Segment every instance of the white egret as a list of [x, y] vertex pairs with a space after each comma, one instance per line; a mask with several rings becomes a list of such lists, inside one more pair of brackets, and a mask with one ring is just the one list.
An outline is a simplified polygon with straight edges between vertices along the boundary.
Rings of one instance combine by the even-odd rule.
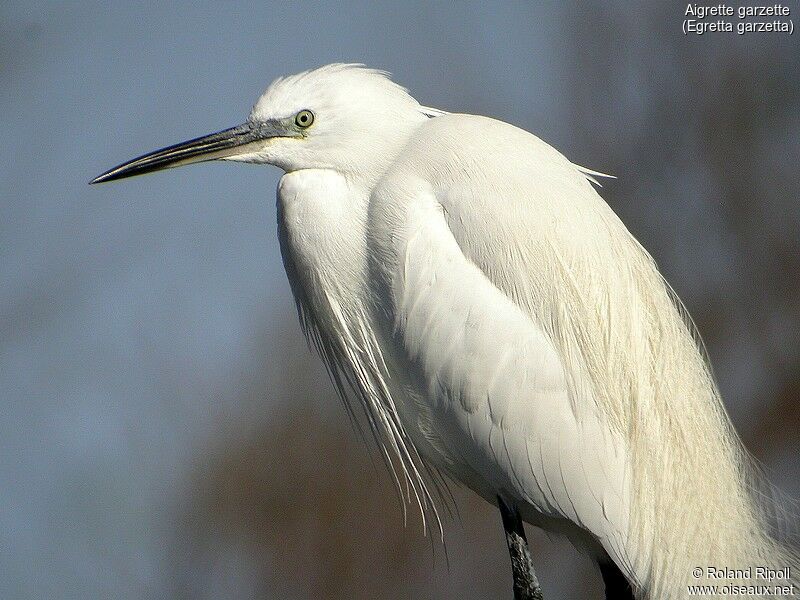
[[[98, 183], [190, 163], [217, 159], [276, 165], [285, 171], [278, 188], [278, 227], [283, 259], [304, 329], [325, 362], [342, 397], [356, 396], [398, 483], [441, 531], [436, 490], [445, 474], [501, 507], [514, 563], [516, 596], [536, 595], [533, 571], [520, 566], [526, 551], [520, 520], [562, 534], [599, 561], [609, 594], [633, 594], [639, 598], [684, 598], [691, 584], [774, 584], [756, 568], [796, 568], [785, 583], [798, 585], [798, 553], [772, 536], [771, 505], [757, 487], [759, 477], [730, 423], [707, 364], [683, 310], [651, 259], [591, 185], [598, 173], [579, 167], [529, 132], [489, 118], [424, 108], [384, 73], [354, 65], [335, 64], [277, 80], [261, 95], [245, 124], [154, 152], [112, 169], [91, 182]], [[746, 580], [730, 570], [708, 582], [709, 569], [751, 569]]]

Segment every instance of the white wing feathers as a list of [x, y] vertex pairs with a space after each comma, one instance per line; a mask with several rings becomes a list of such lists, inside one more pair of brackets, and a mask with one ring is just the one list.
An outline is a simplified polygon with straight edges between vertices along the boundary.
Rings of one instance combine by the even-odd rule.
[[551, 518], [566, 518], [594, 534], [617, 557], [627, 530], [627, 503], [625, 499], [625, 455], [607, 425], [593, 412], [585, 412], [580, 420], [572, 410], [563, 364], [542, 329], [486, 277], [485, 273], [463, 255], [435, 199], [431, 197], [426, 208], [421, 201], [409, 217], [401, 279], [396, 279], [400, 331], [409, 354], [452, 422], [433, 409], [428, 417], [437, 421], [438, 443], [455, 469], [473, 470], [472, 474], [459, 473], [459, 478], [479, 489], [503, 490], [517, 503], [526, 503]]
[[[468, 130], [475, 121], [495, 123], [483, 118], [451, 115], [431, 120], [414, 144], [430, 147], [430, 162], [396, 166], [373, 196], [371, 212], [374, 239], [390, 247], [379, 248], [377, 254], [384, 259], [385, 279], [391, 282], [396, 329], [418, 374], [438, 402], [422, 419], [432, 420], [439, 439], [430, 442], [443, 449], [454, 475], [491, 499], [491, 490], [504, 490], [513, 500], [528, 507], [526, 518], [535, 520], [531, 507], [546, 517], [566, 519], [589, 531], [621, 565], [627, 561], [623, 549], [628, 534], [627, 457], [621, 437], [616, 435], [592, 396], [590, 382], [568, 356], [562, 356], [542, 320], [554, 323], [564, 310], [552, 274], [553, 234], [584, 244], [572, 229], [576, 221], [559, 219], [555, 210], [546, 210], [547, 194], [531, 197], [535, 179], [546, 191], [553, 175], [572, 178], [565, 188], [584, 193], [592, 187], [564, 157], [554, 170], [549, 163], [533, 172], [509, 174], [507, 189], [488, 189], [482, 169], [503, 171], [503, 164], [475, 164], [471, 156], [460, 156], [456, 162], [474, 167], [468, 174], [436, 159], [458, 153], [460, 148], [444, 147], [455, 125], [462, 129], [457, 138], [469, 140]], [[473, 143], [489, 143], [483, 128]], [[509, 147], [520, 146], [515, 140], [508, 140]]]
[[579, 172], [583, 173], [586, 178], [591, 182], [598, 186], [598, 187], [602, 187], [602, 185], [597, 179], [598, 177], [605, 178], [616, 179], [616, 176], [589, 169], [573, 163]]
[[[374, 193], [374, 222], [393, 243], [405, 262], [406, 278], [394, 278], [404, 340], [432, 355], [418, 360], [424, 378], [441, 388], [453, 414], [459, 415], [455, 401], [474, 389], [476, 410], [463, 417], [475, 447], [470, 454], [457, 447], [476, 466], [483, 451], [486, 478], [506, 477], [492, 489], [511, 489], [545, 515], [551, 504], [560, 514], [592, 532], [628, 576], [656, 597], [680, 597], [693, 564], [755, 565], [759, 556], [787, 556], [786, 565], [797, 559], [774, 550], [762, 508], [753, 498], [747, 485], [752, 473], [746, 454], [730, 424], [709, 369], [671, 293], [652, 260], [589, 183], [599, 173], [578, 167], [532, 134], [492, 119], [465, 115], [443, 115], [422, 125], [404, 154]], [[489, 331], [478, 332], [474, 345], [458, 343], [461, 354], [448, 362], [445, 351], [419, 342], [436, 322], [452, 323], [451, 339], [472, 322], [489, 324]], [[438, 315], [402, 321], [404, 297], [415, 296], [414, 311], [430, 304]], [[469, 357], [501, 366], [488, 386], [479, 369], [469, 369]], [[495, 408], [505, 405], [515, 412], [504, 425]], [[542, 384], [542, 373], [556, 374], [549, 387]], [[508, 362], [509, 348], [517, 362]]]

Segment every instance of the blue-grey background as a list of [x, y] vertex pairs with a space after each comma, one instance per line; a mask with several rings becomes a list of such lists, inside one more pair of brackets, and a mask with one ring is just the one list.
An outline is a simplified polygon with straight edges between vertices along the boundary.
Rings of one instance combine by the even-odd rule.
[[[91, 2], [72, 3], [6, 2], [0, 4], [0, 463], [0, 597], [10, 599], [71, 598], [509, 598], [509, 570], [498, 516], [492, 507], [458, 489], [460, 516], [447, 521], [447, 553], [424, 537], [413, 511], [406, 528], [388, 477], [352, 432], [317, 360], [304, 347], [274, 235], [276, 168], [209, 163], [90, 189], [88, 179], [139, 153], [239, 123], [272, 78], [330, 62], [354, 61], [389, 70], [425, 105], [494, 116], [533, 131], [578, 163], [620, 176], [602, 194], [655, 257], [696, 318], [731, 413], [745, 441], [784, 492], [800, 497], [800, 295], [800, 50], [796, 34], [682, 36], [683, 5], [659, 2], [338, 2], [167, 3]], [[547, 598], [599, 597], [599, 581], [590, 564], [564, 543], [530, 531]]]

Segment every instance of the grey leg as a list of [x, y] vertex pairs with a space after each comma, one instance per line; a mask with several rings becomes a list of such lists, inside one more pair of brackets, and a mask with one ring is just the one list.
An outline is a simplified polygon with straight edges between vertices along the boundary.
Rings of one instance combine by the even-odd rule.
[[607, 600], [634, 600], [633, 592], [629, 583], [617, 566], [609, 559], [607, 560], [602, 560], [598, 563], [605, 586]]
[[498, 495], [498, 506], [500, 510], [505, 531], [507, 543], [511, 559], [513, 580], [514, 600], [543, 600], [542, 592], [532, 564], [530, 553], [521, 518], [518, 509], [507, 504]]

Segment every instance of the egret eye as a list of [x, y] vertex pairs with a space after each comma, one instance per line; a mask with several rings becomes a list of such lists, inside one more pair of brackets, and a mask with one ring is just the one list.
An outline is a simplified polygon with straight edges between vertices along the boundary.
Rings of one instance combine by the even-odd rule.
[[314, 115], [311, 111], [307, 110], [302, 110], [298, 112], [295, 118], [295, 122], [299, 127], [306, 128], [312, 124], [314, 120]]

